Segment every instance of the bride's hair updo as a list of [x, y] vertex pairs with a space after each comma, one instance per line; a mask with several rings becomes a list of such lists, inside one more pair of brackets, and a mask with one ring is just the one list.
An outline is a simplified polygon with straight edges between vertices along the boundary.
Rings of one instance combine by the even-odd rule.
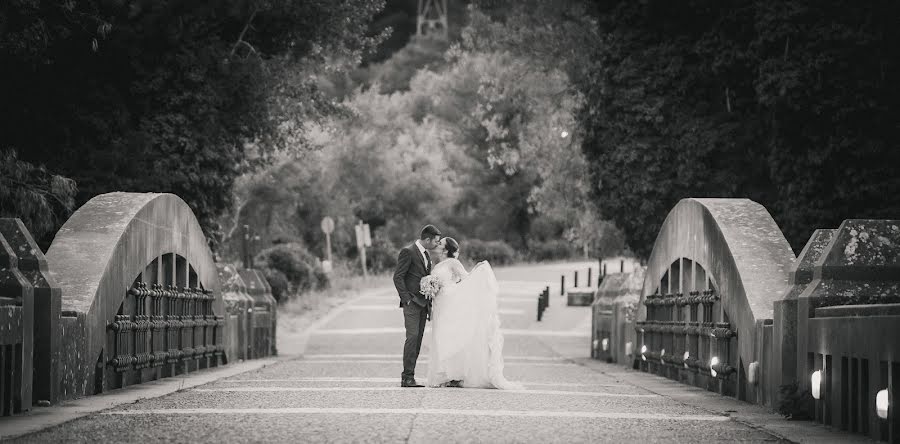
[[458, 258], [459, 246], [458, 242], [454, 239], [450, 237], [444, 238], [445, 244], [445, 250], [448, 257], [453, 258]]

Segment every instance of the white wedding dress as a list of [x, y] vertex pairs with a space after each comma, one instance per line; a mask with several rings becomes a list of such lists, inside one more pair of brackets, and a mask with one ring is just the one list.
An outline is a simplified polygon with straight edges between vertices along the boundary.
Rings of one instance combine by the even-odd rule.
[[452, 380], [460, 380], [463, 387], [493, 388], [509, 390], [520, 390], [524, 387], [519, 383], [507, 380], [503, 375], [504, 363], [502, 354], [503, 338], [500, 328], [497, 299], [499, 288], [495, 275], [489, 263], [485, 262], [478, 264], [469, 274], [457, 259], [449, 258], [436, 265], [431, 274], [439, 278], [443, 286], [433, 302], [428, 372], [428, 384], [433, 388]]

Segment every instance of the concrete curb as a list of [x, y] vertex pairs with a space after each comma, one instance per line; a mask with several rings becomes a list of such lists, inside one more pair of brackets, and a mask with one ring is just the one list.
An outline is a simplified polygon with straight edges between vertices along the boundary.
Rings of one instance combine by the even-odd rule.
[[30, 411], [16, 416], [0, 418], [0, 439], [9, 439], [59, 425], [91, 414], [126, 404], [134, 403], [140, 400], [156, 398], [246, 372], [260, 369], [283, 360], [278, 357], [245, 361], [220, 367], [193, 372], [182, 376], [166, 378], [124, 388], [97, 395], [63, 402], [58, 405], [44, 408], [35, 407]]

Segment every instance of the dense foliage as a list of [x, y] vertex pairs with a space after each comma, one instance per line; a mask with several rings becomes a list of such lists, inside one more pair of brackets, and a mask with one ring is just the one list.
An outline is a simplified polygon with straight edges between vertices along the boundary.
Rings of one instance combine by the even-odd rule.
[[363, 31], [385, 2], [378, 0], [228, 0], [212, 2], [191, 2], [179, 0], [138, 0], [133, 2], [12, 0], [0, 4], [0, 101], [0, 146], [17, 150], [21, 159], [77, 181], [79, 204], [100, 193], [116, 190], [174, 192], [189, 202], [211, 240], [218, 236], [216, 217], [233, 202], [228, 191], [238, 175], [281, 150], [304, 150], [306, 129], [303, 122], [333, 115], [338, 109], [319, 89], [316, 77], [359, 65], [363, 53], [376, 45], [381, 35], [369, 36]]
[[[0, 217], [13, 217], [21, 219], [33, 236], [37, 239], [41, 239], [53, 233], [57, 227], [61, 226], [74, 209], [75, 203], [74, 198], [76, 190], [75, 183], [70, 179], [49, 173], [43, 166], [37, 166], [19, 159], [14, 151], [0, 151]], [[41, 246], [45, 249], [50, 245], [45, 244]]]
[[[411, 238], [428, 221], [477, 250], [487, 242], [517, 258], [553, 259], [579, 254], [614, 254], [627, 246], [646, 258], [667, 212], [684, 197], [747, 197], [766, 205], [797, 251], [813, 230], [856, 217], [895, 218], [900, 214], [900, 165], [897, 74], [900, 61], [891, 49], [900, 36], [900, 3], [884, 0], [860, 4], [842, 0], [683, 0], [493, 0], [452, 2], [450, 42], [413, 38], [416, 2], [367, 0], [234, 0], [203, 2], [137, 0], [133, 2], [11, 0], [0, 4], [0, 88], [1, 213], [23, 215], [34, 232], [50, 235], [73, 208], [97, 193], [116, 190], [177, 192], [193, 207], [210, 237], [224, 236], [223, 256], [235, 256], [244, 223], [260, 234], [260, 247], [284, 244], [324, 257], [320, 220], [326, 214], [335, 218], [334, 252], [340, 259], [357, 257], [353, 227], [362, 219], [374, 230], [368, 265], [377, 271], [392, 266], [391, 252]], [[269, 267], [272, 280], [300, 286], [285, 268]]]
[[[490, 31], [481, 26], [491, 20], [475, 11], [472, 26], [462, 29], [463, 41], [447, 49], [446, 44], [416, 38], [384, 63], [371, 65], [353, 76], [362, 78], [342, 102], [353, 114], [323, 123], [309, 138], [320, 149], [283, 162], [259, 174], [243, 176], [236, 187], [240, 210], [232, 217], [232, 226], [249, 225], [261, 234], [263, 245], [284, 238], [299, 239], [317, 254], [324, 256], [324, 238], [318, 224], [326, 214], [337, 221], [331, 244], [337, 257], [356, 258], [354, 226], [360, 219], [370, 225], [380, 249], [391, 249], [412, 241], [424, 223], [433, 223], [465, 245], [483, 240], [497, 241], [497, 259], [505, 263], [523, 254], [536, 258], [531, 246], [540, 247], [547, 258], [545, 243], [563, 239], [579, 248], [556, 249], [553, 258], [595, 253], [602, 244], [610, 254], [622, 250], [622, 242], [603, 240], [622, 237], [612, 226], [601, 221], [588, 197], [588, 167], [574, 133], [574, 113], [580, 97], [570, 88], [565, 72], [542, 68], [526, 55], [476, 45], [475, 38]], [[227, 243], [236, 249], [240, 239], [232, 234]]]
[[767, 2], [749, 0], [635, 1], [593, 1], [600, 37], [590, 48], [592, 64], [578, 84], [587, 99], [577, 116], [585, 131], [584, 150], [591, 164], [596, 202], [625, 232], [633, 249], [646, 257], [668, 210], [683, 197], [749, 197], [767, 206], [796, 251], [800, 251], [814, 228], [835, 227], [845, 218], [888, 218], [900, 215], [900, 186], [897, 113], [900, 102], [900, 85], [896, 81], [900, 62], [893, 49], [900, 35], [896, 25], [900, 4], [892, 1], [794, 0]]

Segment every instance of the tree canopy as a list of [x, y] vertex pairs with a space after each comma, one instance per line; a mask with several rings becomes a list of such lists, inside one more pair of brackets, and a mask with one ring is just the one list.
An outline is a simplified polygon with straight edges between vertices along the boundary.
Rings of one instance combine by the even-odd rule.
[[590, 161], [596, 202], [625, 232], [634, 251], [647, 256], [667, 211], [682, 197], [749, 197], [767, 206], [797, 253], [815, 228], [836, 227], [843, 219], [896, 217], [900, 212], [900, 195], [894, 192], [900, 185], [900, 152], [895, 147], [900, 131], [896, 118], [900, 96], [900, 87], [895, 80], [900, 62], [892, 53], [900, 32], [894, 22], [900, 7], [895, 1], [875, 1], [862, 4], [839, 0], [790, 0], [781, 2], [697, 0], [676, 3], [654, 0], [641, 2], [609, 0], [594, 2], [600, 37], [590, 48], [591, 67], [577, 85], [586, 98], [577, 118], [585, 131], [584, 150]]
[[76, 180], [80, 204], [94, 195], [114, 190], [173, 192], [185, 199], [195, 212], [211, 239], [218, 238], [217, 216], [231, 205], [230, 188], [238, 174], [263, 163], [275, 151], [305, 149], [305, 122], [333, 115], [340, 108], [320, 92], [316, 78], [359, 65], [362, 55], [376, 46], [387, 32], [373, 36], [365, 32], [374, 15], [384, 6], [383, 0], [232, 0], [209, 2], [139, 0], [131, 2], [11, 0], [0, 5], [0, 100], [4, 105], [0, 111], [0, 148], [15, 149], [23, 162], [45, 166], [51, 172]]
[[[447, 42], [414, 38], [415, 2], [368, 0], [233, 0], [202, 2], [136, 0], [132, 2], [10, 0], [0, 5], [1, 128], [6, 190], [0, 190], [0, 213], [25, 215], [49, 235], [72, 208], [98, 193], [116, 190], [175, 192], [190, 203], [210, 237], [230, 240], [243, 222], [256, 225], [270, 244], [281, 238], [319, 248], [318, 221], [325, 214], [344, 220], [334, 241], [353, 255], [352, 223], [363, 218], [384, 242], [396, 242], [426, 221], [481, 239], [501, 239], [522, 250], [561, 240], [611, 252], [622, 248], [621, 228], [632, 251], [646, 258], [667, 212], [684, 197], [748, 197], [767, 206], [797, 252], [816, 228], [837, 226], [843, 219], [896, 217], [900, 212], [897, 108], [900, 98], [893, 44], [900, 36], [894, 21], [900, 6], [891, 0], [852, 3], [847, 0], [690, 0], [674, 3], [661, 0], [480, 0], [451, 2], [451, 40]], [[411, 194], [407, 178], [423, 184]], [[31, 207], [17, 201], [38, 198]], [[41, 211], [55, 214], [39, 222]]]

